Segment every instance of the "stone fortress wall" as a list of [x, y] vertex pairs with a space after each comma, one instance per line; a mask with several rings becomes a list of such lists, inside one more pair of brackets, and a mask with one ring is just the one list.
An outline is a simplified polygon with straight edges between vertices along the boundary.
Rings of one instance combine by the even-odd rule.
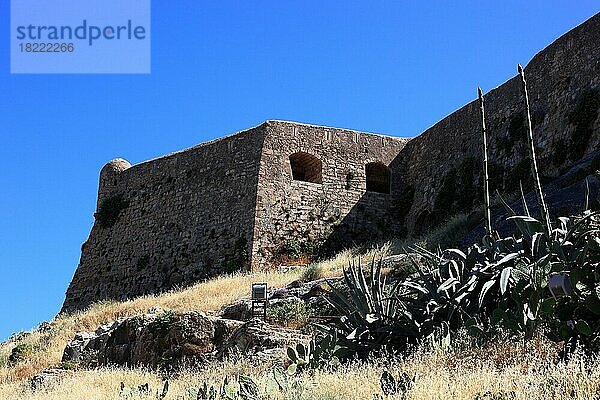
[[[83, 244], [80, 262], [66, 295], [63, 311], [78, 309], [100, 299], [121, 299], [149, 293], [157, 293], [179, 285], [186, 285], [228, 268], [236, 268], [240, 255], [250, 251], [260, 155], [264, 137], [262, 128], [258, 127], [250, 130], [160, 158], [129, 167], [125, 161], [112, 162], [103, 168], [101, 175], [96, 219], [88, 240]], [[101, 214], [108, 220], [105, 224], [100, 212], [107, 199], [117, 199]]]
[[[421, 233], [453, 213], [473, 209], [481, 193], [481, 139], [478, 103], [474, 100], [413, 139], [402, 139], [353, 131], [272, 120], [252, 129], [133, 166], [124, 160], [113, 160], [101, 170], [96, 218], [88, 240], [83, 244], [80, 262], [68, 290], [62, 311], [74, 311], [102, 299], [122, 299], [190, 284], [219, 272], [262, 267], [279, 254], [290, 241], [318, 244], [330, 249], [401, 235]], [[547, 178], [556, 177], [580, 158], [600, 147], [600, 120], [595, 113], [600, 105], [600, 13], [569, 32], [535, 56], [526, 67], [532, 110], [532, 118], [542, 173]], [[523, 103], [517, 76], [485, 95], [492, 184], [505, 193], [518, 189], [519, 182], [529, 180], [523, 133]]]

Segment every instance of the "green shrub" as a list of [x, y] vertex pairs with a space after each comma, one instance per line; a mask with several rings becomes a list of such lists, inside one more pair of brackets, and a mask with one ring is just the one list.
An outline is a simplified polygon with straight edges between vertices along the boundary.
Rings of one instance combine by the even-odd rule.
[[313, 257], [317, 256], [321, 250], [322, 244], [321, 242], [315, 242], [307, 240], [289, 239], [285, 243], [281, 249], [280, 254], [284, 255], [293, 260], [296, 260], [303, 256]]
[[323, 267], [319, 264], [314, 263], [310, 263], [303, 271], [301, 277], [302, 280], [307, 282], [312, 281], [319, 279], [320, 279], [324, 276], [324, 272]]
[[287, 241], [286, 242], [283, 248], [283, 253], [289, 257], [293, 259], [295, 259], [299, 258], [302, 253], [303, 249], [303, 242], [298, 240], [291, 239]]
[[569, 115], [569, 121], [575, 128], [569, 147], [569, 156], [570, 160], [575, 161], [579, 160], [584, 154], [593, 133], [593, 125], [598, 116], [598, 112], [600, 108], [600, 89], [589, 89], [582, 92], [573, 110]]
[[224, 272], [229, 273], [233, 273], [244, 269], [247, 265], [249, 257], [248, 254], [248, 242], [245, 237], [241, 237], [236, 240], [234, 245], [233, 254], [225, 258], [222, 263], [222, 268]]
[[78, 369], [79, 365], [79, 362], [75, 361], [62, 361], [60, 365], [61, 370], [62, 369], [69, 370], [74, 370]]
[[310, 307], [300, 300], [271, 306], [267, 310], [267, 316], [268, 320], [279, 325], [287, 326], [294, 325], [304, 325], [313, 312]]
[[129, 206], [129, 202], [124, 199], [122, 195], [116, 195], [104, 199], [99, 206], [98, 211], [95, 215], [96, 220], [102, 228], [107, 228], [112, 227], [118, 221], [120, 213], [124, 210]]
[[13, 348], [9, 357], [8, 358], [8, 362], [13, 365], [19, 362], [27, 360], [38, 348], [38, 344], [27, 342], [20, 342]]
[[334, 368], [338, 366], [340, 358], [346, 353], [346, 348], [339, 345], [337, 333], [336, 331], [322, 335], [318, 335], [307, 344], [299, 343], [295, 346], [286, 348], [288, 357], [291, 362], [286, 372], [292, 375], [299, 371], [306, 369], [313, 369], [329, 367]]

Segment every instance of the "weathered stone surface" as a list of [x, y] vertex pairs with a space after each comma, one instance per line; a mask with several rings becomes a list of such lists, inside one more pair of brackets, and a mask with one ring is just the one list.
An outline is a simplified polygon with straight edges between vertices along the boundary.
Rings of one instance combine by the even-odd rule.
[[[596, 210], [600, 209], [600, 181], [596, 175], [591, 172], [591, 161], [596, 157], [600, 157], [600, 150], [592, 153], [575, 165], [563, 176], [551, 183], [543, 185], [543, 190], [550, 215], [554, 218], [560, 216], [569, 216], [581, 213], [585, 208], [586, 194], [588, 190], [588, 206]], [[513, 215], [503, 207], [492, 214], [492, 224], [494, 229], [502, 235], [509, 234], [514, 231], [515, 223], [506, 219]], [[462, 239], [462, 244], [466, 246], [480, 240], [484, 233], [484, 226], [482, 222]], [[535, 193], [532, 191], [524, 195], [531, 215], [538, 218], [540, 214], [539, 207]], [[508, 205], [517, 215], [526, 215], [522, 199], [520, 198]]]
[[292, 344], [308, 340], [308, 336], [300, 334], [296, 331], [273, 327], [260, 319], [255, 318], [247, 322], [234, 331], [230, 337], [226, 340], [219, 351], [218, 356], [221, 357], [231, 354], [239, 354], [251, 357], [256, 356], [261, 357], [265, 352], [268, 354], [274, 354], [277, 352], [267, 351], [277, 349], [283, 351], [283, 349]]
[[120, 319], [110, 324], [101, 326], [94, 332], [79, 332], [64, 350], [63, 360], [79, 363], [87, 367], [106, 365], [139, 365], [154, 366], [173, 365], [188, 361], [197, 361], [202, 358], [210, 356], [235, 329], [242, 324], [234, 322], [215, 322], [215, 318], [207, 316], [199, 312], [191, 312], [180, 314], [167, 312], [159, 314], [147, 314], [135, 317]]
[[[254, 266], [263, 266], [279, 254], [286, 243], [295, 242], [322, 242], [322, 248], [327, 251], [333, 251], [343, 247], [378, 240], [399, 234], [404, 226], [397, 207], [402, 189], [398, 185], [397, 174], [392, 167], [389, 194], [367, 190], [366, 164], [380, 163], [390, 167], [409, 140], [346, 130], [277, 121], [265, 125], [265, 136], [259, 169], [255, 229], [252, 251]], [[322, 183], [317, 183], [293, 180], [289, 157], [299, 153], [309, 153], [322, 161]]]
[[64, 351], [62, 361], [69, 362], [88, 368], [110, 365], [161, 367], [195, 364], [217, 357], [221, 357], [231, 354], [253, 357], [272, 353], [274, 349], [280, 348], [307, 338], [295, 332], [273, 327], [263, 321], [254, 319], [244, 323], [237, 321], [207, 316], [199, 312], [190, 312], [178, 314], [168, 312], [160, 314], [147, 314], [130, 318], [124, 318], [100, 327], [94, 332], [81, 332], [67, 345]]
[[220, 311], [219, 315], [223, 318], [241, 321], [245, 321], [249, 320], [252, 316], [252, 301], [248, 298], [242, 298], [231, 304], [226, 306]]
[[[108, 214], [115, 224], [104, 224], [97, 219], [82, 250], [80, 262], [66, 295], [62, 312], [80, 309], [97, 300], [108, 299], [122, 300], [133, 296], [159, 292], [199, 281], [220, 272], [262, 266], [278, 254], [287, 242], [309, 240], [314, 243], [328, 239], [334, 230], [355, 231], [348, 225], [340, 226], [340, 221], [361, 198], [364, 210], [360, 217], [353, 217], [357, 235], [372, 239], [384, 236], [381, 226], [387, 225], [387, 235], [401, 228], [401, 221], [386, 211], [394, 202], [395, 194], [366, 193], [365, 163], [375, 161], [389, 164], [408, 140], [345, 130], [278, 121], [268, 121], [258, 127], [131, 167], [122, 160], [110, 162], [101, 172], [98, 199], [98, 210], [107, 201], [115, 198], [109, 210], [96, 215]], [[298, 152], [310, 152], [322, 161], [322, 184], [293, 180], [289, 156]], [[343, 234], [330, 246], [353, 243], [358, 236]], [[346, 189], [346, 177], [352, 171], [352, 186]]]
[[56, 384], [66, 375], [70, 374], [70, 371], [64, 369], [56, 368], [50, 368], [52, 369], [47, 369], [31, 377], [29, 382], [30, 386], [33, 391], [44, 389], [47, 389]]
[[[571, 116], [585, 91], [600, 89], [600, 14], [596, 14], [584, 23], [566, 33], [534, 56], [525, 68], [530, 101], [534, 138], [537, 148], [538, 165], [542, 175], [551, 179], [559, 176], [581, 157], [570, 159], [569, 148], [573, 140], [583, 147], [585, 155], [600, 147], [600, 117], [591, 122], [587, 143], [580, 143], [584, 139], [574, 137], [576, 127]], [[462, 197], [461, 190], [469, 183], [479, 194], [482, 150], [481, 124], [478, 101], [474, 100], [446, 117], [409, 142], [396, 161], [399, 171], [399, 181], [406, 187], [411, 186], [415, 191], [413, 204], [406, 221], [408, 230], [424, 232], [431, 221], [435, 202], [450, 171], [456, 172], [455, 199]], [[507, 193], [506, 185], [511, 178], [518, 192], [519, 170], [528, 173], [527, 156], [527, 149], [523, 140], [518, 140], [518, 133], [511, 129], [511, 121], [523, 114], [524, 108], [519, 77], [515, 77], [485, 94], [486, 117], [489, 161], [494, 165], [491, 183], [498, 186], [501, 192]], [[460, 175], [461, 170], [471, 182], [462, 182]], [[476, 99], [476, 81], [473, 85], [473, 99]], [[466, 164], [467, 160], [473, 160], [472, 165]], [[515, 64], [514, 75], [518, 71]]]

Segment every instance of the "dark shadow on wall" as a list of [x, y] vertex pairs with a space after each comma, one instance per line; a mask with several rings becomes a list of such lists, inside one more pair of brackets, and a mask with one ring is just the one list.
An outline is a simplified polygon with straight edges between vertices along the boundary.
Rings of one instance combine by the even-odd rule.
[[[358, 246], [363, 247], [378, 243], [386, 240], [405, 237], [407, 233], [405, 219], [413, 204], [414, 194], [414, 189], [404, 184], [402, 178], [405, 167], [401, 157], [397, 156], [388, 166], [377, 166], [374, 172], [368, 168], [373, 167], [375, 163], [367, 164], [367, 175], [380, 172], [375, 175], [378, 179], [376, 185], [368, 185], [369, 181], [361, 182], [368, 188], [348, 213], [342, 218], [333, 222], [332, 232], [322, 245], [320, 254], [324, 257], [330, 256], [343, 249]], [[385, 174], [390, 174], [389, 194], [387, 185], [384, 181], [388, 179]], [[385, 186], [385, 190], [381, 189]]]
[[[346, 216], [335, 223], [331, 234], [322, 247], [322, 256], [330, 256], [345, 248], [358, 247], [368, 247], [386, 240], [405, 238], [409, 232], [406, 218], [413, 205], [420, 210], [416, 215], [411, 237], [417, 237], [426, 234], [444, 221], [435, 216], [436, 212], [445, 212], [445, 216], [452, 216], [454, 202], [438, 206], [431, 211], [424, 205], [414, 205], [414, 189], [405, 183], [406, 162], [399, 156], [389, 165], [391, 172], [391, 194], [366, 191]], [[588, 193], [588, 206], [593, 210], [600, 210], [600, 177], [594, 172], [600, 169], [600, 149], [584, 157], [558, 178], [549, 180], [543, 184], [546, 199], [551, 215], [554, 220], [560, 216], [568, 216], [580, 213], [584, 210], [586, 201], [586, 190]], [[457, 245], [466, 246], [480, 240], [484, 232], [482, 217], [472, 208], [479, 206], [477, 201], [458, 211], [470, 213]], [[493, 228], [503, 235], [508, 234], [514, 230], [513, 224], [506, 220], [510, 215], [502, 205], [498, 204], [492, 208]], [[533, 190], [525, 190], [525, 197], [532, 216], [539, 218], [539, 209]], [[518, 214], [525, 214], [520, 197], [509, 205]], [[453, 188], [460, 200], [466, 196], [464, 187], [459, 180]], [[473, 196], [482, 197], [482, 191], [474, 188]], [[474, 186], [482, 186], [475, 176], [472, 180]], [[500, 188], [506, 193], [506, 186]], [[442, 206], [449, 207], [445, 211]]]

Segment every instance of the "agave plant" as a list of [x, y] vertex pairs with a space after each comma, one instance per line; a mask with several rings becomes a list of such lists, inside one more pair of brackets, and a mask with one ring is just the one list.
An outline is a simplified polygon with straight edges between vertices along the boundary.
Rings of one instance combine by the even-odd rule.
[[413, 310], [424, 318], [420, 323], [420, 332], [422, 337], [432, 335], [436, 329], [446, 329], [453, 330], [466, 326], [475, 332], [482, 333], [484, 328], [481, 324], [506, 294], [509, 276], [508, 272], [514, 268], [520, 254], [515, 249], [515, 243], [511, 240], [497, 240], [487, 236], [484, 245], [473, 245], [465, 252], [458, 249], [449, 249], [435, 253], [419, 247], [412, 248], [425, 260], [426, 270], [419, 269], [419, 276], [402, 284], [418, 291], [411, 305]]
[[419, 337], [419, 328], [407, 305], [410, 297], [410, 292], [401, 286], [402, 282], [398, 281], [392, 285], [387, 282], [387, 278], [381, 274], [382, 263], [380, 259], [377, 263], [373, 258], [369, 268], [362, 267], [359, 263], [350, 263], [349, 267], [344, 271], [344, 285], [342, 289], [329, 282], [332, 294], [327, 299], [340, 316], [335, 323], [335, 328], [339, 333], [340, 343], [357, 355], [366, 355], [373, 350], [387, 347], [404, 348], [410, 343], [414, 343]]

